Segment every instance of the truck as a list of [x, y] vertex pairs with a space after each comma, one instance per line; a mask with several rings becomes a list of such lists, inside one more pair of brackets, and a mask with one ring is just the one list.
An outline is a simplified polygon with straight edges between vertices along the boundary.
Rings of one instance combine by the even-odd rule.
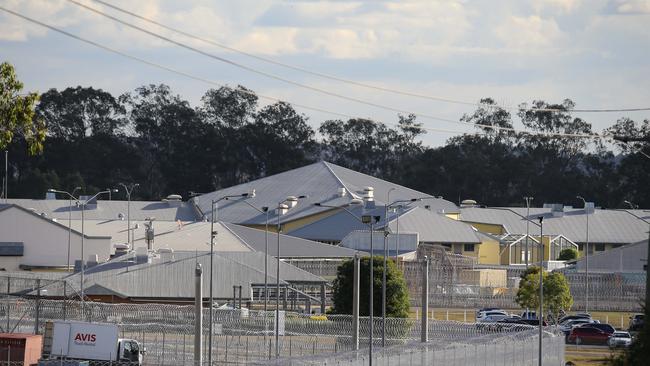
[[43, 342], [43, 359], [74, 359], [90, 361], [100, 361], [123, 362], [132, 365], [142, 365], [145, 349], [137, 340], [118, 338], [119, 330], [116, 324], [73, 321], [53, 321], [46, 324]]

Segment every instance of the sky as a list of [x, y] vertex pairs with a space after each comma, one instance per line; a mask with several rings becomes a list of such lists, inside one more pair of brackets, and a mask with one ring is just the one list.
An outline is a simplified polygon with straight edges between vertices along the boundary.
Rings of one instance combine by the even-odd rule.
[[[489, 96], [508, 109], [535, 100], [558, 103], [568, 97], [581, 109], [637, 108], [650, 106], [650, 0], [577, 0], [405, 1], [285, 1], [249, 0], [227, 1], [102, 0], [158, 22], [244, 52], [308, 70], [382, 88], [471, 103]], [[398, 111], [418, 114], [418, 119], [428, 130], [422, 142], [435, 147], [457, 134], [474, 130], [457, 122], [465, 113], [471, 113], [477, 106], [402, 95], [320, 77], [275, 65], [180, 35], [116, 11], [93, 0], [75, 0], [133, 24], [218, 57], [288, 81], [282, 81], [255, 73], [177, 46], [102, 17], [67, 0], [0, 0], [0, 6], [117, 50], [198, 77], [200, 81], [134, 61], [35, 25], [0, 10], [0, 61], [12, 62], [26, 90], [42, 92], [74, 86], [101, 88], [117, 96], [146, 84], [166, 84], [196, 107], [207, 90], [221, 85], [242, 85], [264, 95], [322, 111], [297, 108], [316, 129], [324, 120], [345, 118], [334, 113], [380, 121], [392, 126], [398, 121]], [[592, 124], [598, 133], [623, 116], [639, 121], [650, 118], [650, 111], [605, 113], [574, 113]], [[273, 102], [260, 99], [261, 106]], [[366, 101], [370, 106], [350, 99]]]

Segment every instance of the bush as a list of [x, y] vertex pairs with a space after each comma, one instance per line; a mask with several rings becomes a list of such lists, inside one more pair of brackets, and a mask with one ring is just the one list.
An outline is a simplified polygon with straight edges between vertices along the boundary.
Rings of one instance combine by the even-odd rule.
[[561, 251], [559, 255], [558, 260], [565, 261], [573, 260], [577, 259], [578, 255], [577, 251], [573, 248], [568, 248], [561, 250]]
[[[402, 274], [392, 260], [388, 258], [386, 277], [386, 317], [407, 318], [409, 313], [409, 299], [408, 290]], [[352, 314], [353, 290], [353, 274], [354, 264], [352, 259], [342, 263], [337, 270], [337, 277], [333, 284], [333, 302], [334, 306], [330, 313], [337, 314]], [[382, 288], [383, 266], [383, 257], [375, 256], [373, 260], [373, 269], [374, 273], [373, 284], [373, 311], [376, 316], [382, 316]], [[369, 310], [369, 257], [365, 257], [360, 260], [360, 285], [359, 310], [360, 316], [368, 316]]]

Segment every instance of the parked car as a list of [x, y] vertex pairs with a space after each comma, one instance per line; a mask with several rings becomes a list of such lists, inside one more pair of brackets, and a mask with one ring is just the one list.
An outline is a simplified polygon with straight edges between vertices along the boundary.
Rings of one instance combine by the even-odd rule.
[[522, 311], [521, 318], [524, 319], [537, 319], [537, 315], [535, 311], [524, 311], [523, 313]]
[[587, 314], [583, 313], [579, 313], [581, 314], [569, 315], [567, 315], [559, 319], [558, 324], [561, 324], [570, 320], [581, 319], [591, 319], [591, 316]]
[[477, 319], [477, 322], [481, 323], [485, 323], [496, 322], [500, 320], [502, 320], [509, 317], [509, 315], [508, 314], [498, 313], [489, 312], [484, 314], [484, 315]]
[[[511, 318], [506, 318], [497, 322], [502, 323], [520, 324], [525, 325], [538, 326], [539, 324], [539, 320], [537, 319], [526, 319], [510, 317]], [[542, 326], [548, 326], [547, 322], [543, 319]]]
[[611, 335], [612, 334], [616, 331], [614, 327], [609, 324], [590, 323], [587, 323], [579, 325], [579, 327], [590, 327], [594, 328], [599, 329]]
[[585, 327], [574, 327], [570, 332], [567, 338], [567, 343], [586, 344], [592, 344], [603, 345], [607, 344], [611, 335], [597, 328]]
[[612, 348], [623, 347], [627, 348], [632, 344], [632, 340], [631, 336], [629, 332], [619, 331], [615, 331], [608, 340], [608, 345]]
[[644, 314], [636, 314], [630, 317], [629, 327], [629, 331], [637, 331], [642, 329], [644, 325]]
[[476, 318], [480, 317], [481, 314], [487, 312], [499, 312], [506, 313], [505, 311], [499, 308], [492, 307], [488, 307], [486, 308], [482, 308], [476, 311]]
[[582, 318], [580, 319], [576, 319], [570, 320], [560, 325], [560, 329], [564, 332], [565, 336], [569, 334], [573, 328], [579, 326], [583, 324], [590, 324], [594, 322], [593, 320], [589, 319]]

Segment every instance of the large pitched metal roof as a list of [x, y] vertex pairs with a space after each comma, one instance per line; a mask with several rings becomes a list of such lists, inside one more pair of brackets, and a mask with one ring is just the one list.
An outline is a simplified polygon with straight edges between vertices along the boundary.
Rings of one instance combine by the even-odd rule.
[[[292, 236], [280, 234], [280, 252], [281, 258], [344, 258], [353, 257], [357, 251], [346, 248], [321, 243]], [[263, 253], [265, 249], [265, 231], [234, 224], [229, 224], [223, 223], [223, 225], [233, 233], [242, 239], [255, 250]], [[273, 256], [277, 256], [277, 234], [269, 231], [268, 236], [268, 255]]]
[[[543, 226], [544, 234], [551, 235], [563, 235], [574, 242], [585, 243], [587, 234], [586, 226], [587, 222], [587, 216], [584, 209], [566, 208], [561, 216], [554, 216], [550, 208], [531, 208], [528, 217], [526, 208], [461, 208], [460, 220], [468, 222], [503, 225], [510, 234], [526, 234], [526, 222], [530, 219], [529, 230], [532, 236], [540, 232], [537, 223], [540, 216], [544, 217]], [[648, 237], [648, 224], [625, 210], [617, 210], [597, 209], [589, 215], [589, 243], [604, 243], [621, 244], [638, 242]]]
[[[329, 209], [315, 206], [318, 202], [333, 206], [349, 203], [352, 198], [361, 198], [365, 187], [370, 186], [374, 188], [374, 198], [378, 205], [386, 202], [389, 190], [391, 200], [427, 197], [426, 201], [419, 203], [423, 206], [428, 204], [434, 211], [457, 212], [457, 207], [451, 202], [361, 173], [326, 162], [322, 161], [313, 164], [199, 196], [196, 198], [197, 206], [208, 218], [211, 213], [211, 200], [231, 195], [239, 195], [255, 191], [257, 196], [246, 199], [248, 203], [258, 208], [266, 206], [271, 208], [269, 215], [273, 223], [278, 219], [273, 209], [288, 196], [308, 196], [302, 200], [281, 219], [286, 222], [319, 213]], [[235, 198], [231, 200], [219, 202], [217, 216], [220, 221], [241, 224], [264, 224], [266, 216], [245, 204], [238, 201], [244, 198]], [[345, 196], [340, 196], [339, 191], [343, 187], [346, 191]]]
[[[399, 232], [404, 233], [418, 233], [420, 242], [455, 243], [481, 243], [475, 231], [470, 225], [450, 219], [443, 215], [415, 205], [399, 212]], [[360, 222], [345, 211], [342, 210], [332, 215], [289, 232], [289, 235], [315, 240], [340, 241], [350, 233], [354, 231], [368, 230], [368, 226]], [[375, 227], [380, 231], [385, 225], [385, 206], [378, 206], [374, 210], [364, 211], [360, 206], [349, 210], [357, 217], [364, 215], [381, 216], [380, 222]], [[389, 232], [397, 233], [397, 213], [389, 213], [388, 220]]]
[[[115, 294], [119, 296], [137, 298], [168, 299], [179, 298], [186, 299], [194, 297], [195, 266], [197, 262], [201, 264], [203, 271], [203, 293], [206, 298], [209, 292], [210, 253], [174, 252], [171, 258], [154, 258], [151, 263], [135, 264], [132, 257], [121, 257], [89, 269], [85, 272], [85, 293], [89, 295]], [[251, 284], [264, 284], [264, 276], [263, 272], [265, 257], [268, 261], [268, 283], [275, 284], [276, 260], [257, 252], [214, 252], [213, 289], [215, 298], [227, 299], [232, 297], [233, 286], [241, 286], [244, 296], [251, 293]], [[313, 275], [294, 266], [280, 262], [280, 283], [322, 283], [326, 282], [323, 278]], [[77, 273], [68, 278], [70, 283], [74, 284], [78, 283], [80, 274]], [[54, 293], [48, 294], [52, 296], [60, 295]]]
[[[192, 204], [185, 202], [172, 203], [157, 201], [130, 201], [130, 212], [131, 220], [144, 220], [149, 217], [155, 217], [157, 221], [176, 221], [180, 220], [185, 222], [198, 220], [199, 216]], [[71, 208], [69, 200], [52, 200], [46, 199], [42, 200], [30, 199], [9, 199], [8, 203], [15, 204], [34, 211], [39, 214], [44, 213], [50, 218], [55, 218], [59, 220], [68, 220], [70, 212], [72, 215], [72, 219], [81, 219], [82, 211], [80, 207], [77, 207], [73, 200]], [[126, 221], [128, 201], [108, 200], [98, 200], [96, 205], [87, 205], [84, 211], [84, 216], [86, 220], [116, 220], [121, 213]]]

